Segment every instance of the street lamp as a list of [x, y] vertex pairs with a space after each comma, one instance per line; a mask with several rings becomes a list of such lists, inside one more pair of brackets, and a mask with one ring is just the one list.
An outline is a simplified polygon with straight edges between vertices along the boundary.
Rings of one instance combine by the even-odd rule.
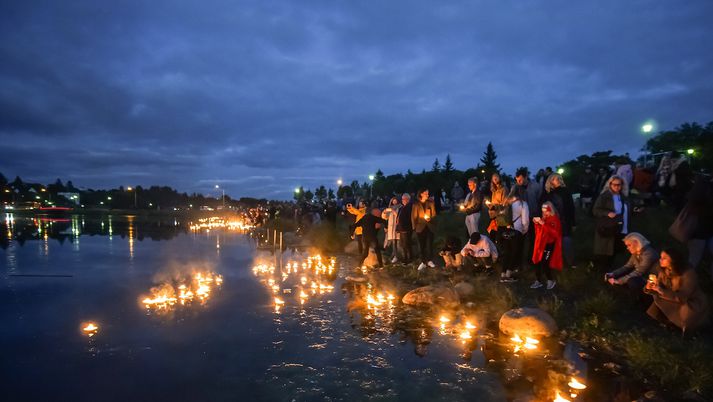
[[222, 191], [222, 202], [223, 210], [225, 207], [225, 199], [224, 201], [225, 194], [224, 189], [220, 188], [220, 186], [216, 184], [215, 187], [217, 189], [221, 189]]
[[647, 134], [652, 132], [654, 128], [654, 125], [651, 123], [645, 123], [641, 128], [642, 132], [646, 133]]
[[343, 183], [342, 179], [338, 179], [337, 182], [338, 186], [339, 186], [341, 187]]
[[690, 148], [687, 150], [687, 154], [689, 155], [693, 155], [695, 152], [696, 151], [692, 148]]
[[368, 177], [371, 182], [369, 189], [370, 189], [370, 200], [373, 196], [373, 183], [375, 176], [373, 175], [369, 175]]
[[564, 174], [564, 168], [560, 168], [562, 167], [558, 168], [557, 173], [561, 175]]
[[295, 188], [294, 191], [297, 195], [298, 194], [300, 193], [300, 188]]
[[137, 190], [132, 188], [130, 185], [128, 188], [127, 186], [127, 191], [129, 191], [129, 192], [133, 191], [134, 195], [134, 207], [136, 210], [137, 206]]

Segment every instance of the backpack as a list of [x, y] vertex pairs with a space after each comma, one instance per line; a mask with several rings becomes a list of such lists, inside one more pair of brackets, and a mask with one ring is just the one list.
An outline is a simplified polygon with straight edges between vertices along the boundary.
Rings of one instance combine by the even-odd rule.
[[508, 205], [504, 205], [499, 207], [496, 211], [495, 221], [498, 227], [504, 227], [511, 226], [513, 222], [512, 221], [512, 208]]

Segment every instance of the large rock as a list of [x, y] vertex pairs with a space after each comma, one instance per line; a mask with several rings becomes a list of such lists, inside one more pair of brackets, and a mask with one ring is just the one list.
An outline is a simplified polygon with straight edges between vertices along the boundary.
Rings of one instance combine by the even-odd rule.
[[461, 300], [462, 300], [471, 296], [474, 295], [475, 291], [475, 287], [471, 284], [467, 282], [460, 282], [454, 286], [454, 288], [458, 294]]
[[508, 335], [512, 335], [517, 334], [521, 336], [540, 337], [547, 337], [557, 333], [557, 326], [553, 318], [545, 311], [535, 308], [529, 308], [525, 307], [510, 310], [503, 314], [499, 322], [500, 331]]
[[436, 305], [447, 308], [457, 306], [460, 302], [458, 294], [453, 288], [442, 286], [425, 286], [413, 290], [404, 295], [402, 300], [404, 304], [411, 305]]
[[363, 265], [368, 266], [366, 267], [372, 268], [378, 266], [378, 260], [376, 254], [374, 250], [370, 248], [369, 253], [366, 259], [364, 260]]

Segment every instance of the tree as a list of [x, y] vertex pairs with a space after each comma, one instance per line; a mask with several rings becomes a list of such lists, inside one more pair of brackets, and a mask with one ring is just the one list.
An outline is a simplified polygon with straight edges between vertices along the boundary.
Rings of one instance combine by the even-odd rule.
[[454, 171], [454, 167], [452, 162], [451, 159], [450, 154], [447, 154], [447, 156], [443, 167], [443, 171], [447, 174], [449, 174], [453, 172]]
[[334, 200], [335, 198], [335, 194], [333, 190], [334, 189], [329, 188], [327, 197], [329, 201], [330, 200]]
[[[709, 122], [705, 127], [695, 122], [691, 123], [685, 123], [671, 130], [661, 132], [647, 141], [644, 150], [654, 154], [658, 153], [675, 151], [686, 154], [691, 161], [691, 165], [694, 169], [703, 168], [709, 170], [713, 170], [713, 122]], [[688, 150], [692, 150], [693, 154], [688, 154]]]
[[500, 165], [496, 163], [497, 155], [493, 147], [491, 142], [489, 142], [483, 155], [480, 160], [481, 165], [479, 170], [485, 170], [486, 178], [494, 173], [499, 173], [500, 169]]
[[327, 198], [327, 194], [328, 196], [327, 190], [324, 185], [321, 185], [320, 187], [315, 190], [315, 195], [318, 201], [321, 202], [325, 201]]
[[16, 176], [16, 177], [12, 183], [9, 184], [13, 187], [13, 188], [17, 190], [24, 191], [24, 183], [20, 177], [21, 176]]
[[1, 173], [0, 174], [0, 186], [5, 186], [8, 182], [6, 177]]
[[441, 171], [441, 166], [439, 162], [438, 158], [436, 158], [432, 166], [432, 167], [431, 171], [437, 173]]
[[298, 202], [300, 202], [304, 200], [305, 196], [305, 192], [303, 186], [300, 186], [298, 190], [293, 193], [293, 198]]

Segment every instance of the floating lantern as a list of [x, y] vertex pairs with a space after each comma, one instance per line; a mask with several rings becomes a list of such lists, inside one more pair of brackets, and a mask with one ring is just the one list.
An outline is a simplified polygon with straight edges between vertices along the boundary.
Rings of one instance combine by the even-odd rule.
[[89, 337], [92, 337], [98, 333], [99, 328], [96, 324], [92, 322], [88, 322], [83, 324], [82, 330], [85, 335]]

